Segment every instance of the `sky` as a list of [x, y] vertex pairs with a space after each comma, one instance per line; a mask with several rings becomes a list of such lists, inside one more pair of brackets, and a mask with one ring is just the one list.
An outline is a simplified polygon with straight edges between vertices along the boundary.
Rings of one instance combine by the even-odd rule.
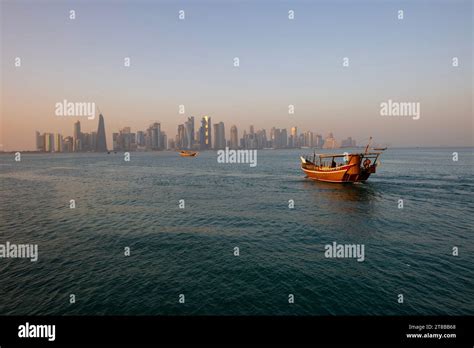
[[[0, 150], [35, 150], [35, 131], [73, 135], [73, 122], [80, 119], [83, 132], [97, 130], [98, 119], [55, 116], [55, 104], [64, 100], [75, 102], [94, 102], [104, 114], [108, 145], [112, 144], [112, 133], [128, 125], [133, 131], [144, 130], [153, 122], [159, 121], [170, 139], [175, 137], [178, 126], [189, 116], [195, 116], [197, 130], [201, 116], [209, 115], [214, 123], [224, 121], [228, 140], [231, 125], [237, 125], [240, 135], [251, 125], [258, 129], [298, 127], [299, 131], [312, 131], [325, 136], [331, 131], [338, 140], [351, 136], [360, 142], [372, 135], [378, 143], [396, 146], [473, 146], [473, 81], [472, 58], [473, 5], [471, 0], [395, 1], [384, 0], [282, 1], [214, 1], [204, 0], [182, 1], [101, 1], [1, 0], [1, 87]], [[389, 100], [420, 103], [421, 118], [380, 116], [380, 104]], [[131, 67], [124, 67], [124, 57], [130, 57]], [[15, 67], [15, 57], [21, 57], [21, 67]], [[343, 57], [349, 57], [349, 67], [343, 67]], [[185, 11], [185, 21], [178, 18], [180, 9]], [[288, 19], [288, 10], [294, 10], [294, 20]], [[240, 67], [234, 67], [234, 56], [240, 59]], [[458, 58], [459, 66], [452, 67], [453, 56]], [[288, 114], [289, 104], [294, 105], [295, 114]], [[69, 19], [70, 9], [76, 12], [75, 20]], [[179, 105], [185, 105], [185, 114], [179, 114]], [[398, 10], [403, 10], [404, 19], [398, 19]]]

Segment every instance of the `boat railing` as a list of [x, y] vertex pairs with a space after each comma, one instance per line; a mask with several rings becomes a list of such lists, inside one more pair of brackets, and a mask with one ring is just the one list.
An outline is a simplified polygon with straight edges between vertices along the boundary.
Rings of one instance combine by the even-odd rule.
[[[359, 156], [361, 164], [365, 159], [370, 159], [374, 165], [382, 152], [367, 152], [365, 153], [356, 153], [348, 154], [350, 153], [338, 154], [306, 154], [302, 157], [305, 159], [307, 165], [312, 165], [316, 167], [325, 168], [330, 168], [339, 167], [345, 165], [349, 163], [349, 156]], [[331, 163], [337, 158], [344, 158], [345, 160], [343, 164], [337, 163], [335, 166]]]

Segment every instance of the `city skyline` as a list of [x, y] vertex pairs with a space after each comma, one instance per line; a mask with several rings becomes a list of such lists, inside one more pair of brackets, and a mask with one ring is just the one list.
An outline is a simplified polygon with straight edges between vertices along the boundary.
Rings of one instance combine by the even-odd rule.
[[235, 124], [230, 127], [229, 137], [226, 137], [225, 125], [222, 121], [212, 124], [212, 119], [206, 115], [201, 118], [201, 126], [198, 131], [194, 132], [195, 126], [195, 116], [188, 117], [184, 123], [177, 126], [177, 136], [168, 139], [167, 133], [161, 130], [161, 123], [157, 121], [152, 123], [145, 131], [139, 130], [133, 131], [131, 127], [127, 126], [112, 132], [112, 147], [108, 148], [105, 141], [106, 135], [104, 115], [100, 114], [96, 132], [87, 133], [82, 131], [80, 120], [73, 123], [73, 135], [69, 136], [59, 133], [43, 132], [35, 131], [35, 151], [42, 152], [96, 152], [119, 151], [149, 151], [189, 149], [202, 150], [216, 150], [228, 148], [235, 149], [260, 149], [271, 148], [275, 149], [290, 148], [327, 148], [331, 149], [351, 147], [356, 147], [357, 141], [351, 137], [338, 141], [331, 131], [326, 137], [310, 130], [298, 131], [297, 125], [290, 128], [290, 135], [286, 128], [270, 127], [267, 135], [266, 129], [257, 129], [252, 125], [248, 126], [248, 132], [244, 128], [240, 139], [238, 135], [238, 128]]
[[[280, 3], [267, 6], [268, 2], [252, 3], [240, 2], [232, 5], [232, 16], [227, 5], [211, 2], [205, 6], [185, 1], [179, 4], [164, 2], [109, 3], [45, 2], [2, 1], [2, 87], [0, 129], [0, 150], [34, 150], [35, 142], [31, 135], [38, 129], [60, 133], [70, 132], [70, 117], [56, 117], [54, 105], [63, 100], [91, 102], [101, 106], [107, 117], [108, 129], [121, 129], [126, 126], [141, 130], [159, 119], [163, 130], [169, 134], [175, 133], [175, 125], [191, 115], [208, 115], [226, 124], [226, 138], [233, 123], [241, 130], [251, 124], [260, 129], [272, 125], [289, 128], [296, 124], [301, 128], [335, 132], [340, 138], [366, 139], [371, 135], [394, 146], [473, 146], [472, 95], [472, 3], [461, 0], [453, 7], [449, 1], [378, 2], [372, 1], [334, 3], [327, 1]], [[380, 104], [389, 100], [420, 103], [422, 116], [417, 120], [381, 116]], [[83, 119], [83, 129], [96, 129], [96, 121]], [[72, 7], [78, 16], [73, 21], [68, 17]], [[185, 21], [178, 18], [181, 8], [187, 13]], [[404, 19], [397, 18], [399, 9], [404, 10]], [[109, 131], [105, 136], [108, 144], [113, 142]], [[290, 8], [295, 14], [293, 21], [288, 18]]]

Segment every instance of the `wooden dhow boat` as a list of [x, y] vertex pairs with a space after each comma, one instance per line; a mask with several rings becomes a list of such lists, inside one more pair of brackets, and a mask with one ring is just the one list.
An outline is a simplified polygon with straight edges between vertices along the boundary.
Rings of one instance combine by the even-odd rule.
[[196, 157], [198, 154], [198, 152], [192, 151], [182, 150], [179, 152], [180, 156], [185, 157]]
[[368, 152], [368, 144], [364, 153], [318, 154], [315, 153], [311, 156], [301, 157], [301, 168], [309, 179], [320, 181], [336, 183], [346, 183], [363, 182], [367, 180], [371, 174], [376, 172], [377, 162], [379, 157], [382, 152]]

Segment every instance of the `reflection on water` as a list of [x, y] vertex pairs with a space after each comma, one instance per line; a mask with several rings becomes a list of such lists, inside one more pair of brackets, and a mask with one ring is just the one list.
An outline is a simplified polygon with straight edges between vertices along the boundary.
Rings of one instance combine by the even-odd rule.
[[332, 201], [360, 201], [362, 202], [369, 201], [376, 198], [376, 191], [371, 183], [368, 182], [364, 183], [345, 183], [341, 184], [337, 183], [330, 183], [311, 180], [308, 179], [303, 182], [306, 190], [311, 190], [315, 193], [311, 196], [322, 196], [325, 200]]
[[364, 183], [329, 183], [305, 179], [303, 182], [303, 187], [309, 194], [315, 207], [324, 207], [332, 212], [336, 214], [347, 213], [354, 213], [364, 209], [366, 214], [370, 215], [378, 198], [377, 191], [373, 184], [368, 182]]

